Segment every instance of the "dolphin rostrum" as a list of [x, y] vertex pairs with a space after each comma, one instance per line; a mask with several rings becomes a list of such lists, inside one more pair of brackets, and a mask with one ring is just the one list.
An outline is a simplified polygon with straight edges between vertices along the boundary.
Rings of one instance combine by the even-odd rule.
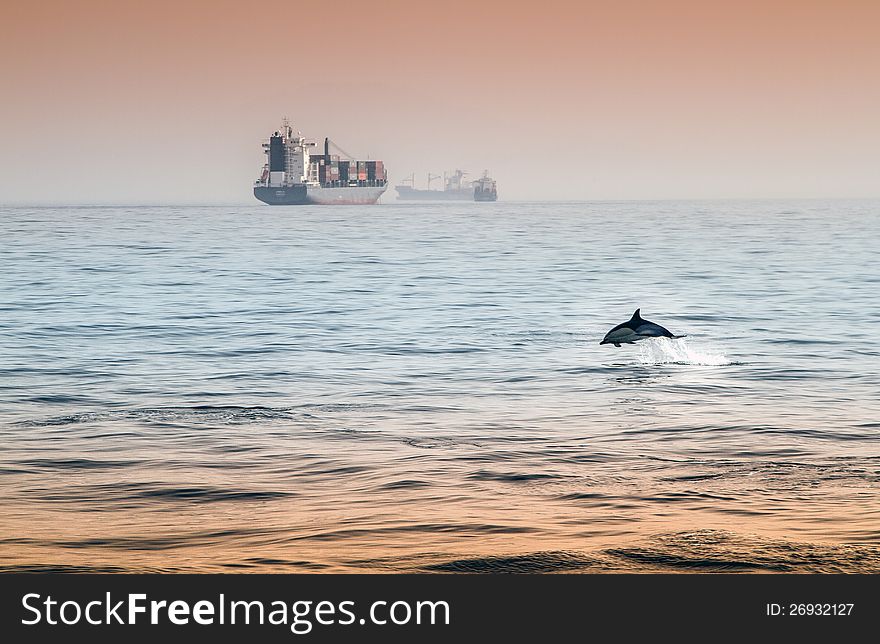
[[616, 326], [607, 333], [604, 338], [599, 344], [612, 344], [616, 347], [620, 347], [624, 343], [633, 343], [639, 340], [656, 337], [681, 338], [687, 336], [681, 335], [675, 335], [665, 328], [659, 325], [644, 319], [640, 315], [640, 309], [637, 309], [630, 320]]

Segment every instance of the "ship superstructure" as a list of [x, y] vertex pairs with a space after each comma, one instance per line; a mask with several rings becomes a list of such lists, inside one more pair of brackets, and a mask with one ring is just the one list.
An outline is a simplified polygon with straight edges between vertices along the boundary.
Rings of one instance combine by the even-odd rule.
[[497, 190], [496, 181], [488, 176], [488, 171], [485, 170], [481, 178], [473, 182], [474, 187], [473, 196], [474, 201], [483, 202], [491, 202], [497, 200]]
[[281, 129], [276, 131], [263, 145], [267, 160], [260, 177], [254, 184], [254, 196], [262, 202], [272, 205], [330, 204], [374, 204], [387, 188], [387, 172], [382, 161], [341, 159], [339, 155], [330, 155], [330, 140], [325, 137], [323, 154], [315, 152], [316, 142], [296, 133], [286, 120]]

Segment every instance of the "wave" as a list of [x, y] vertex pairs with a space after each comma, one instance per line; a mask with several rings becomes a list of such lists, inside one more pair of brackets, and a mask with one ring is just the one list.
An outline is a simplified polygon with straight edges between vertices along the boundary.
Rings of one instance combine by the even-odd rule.
[[28, 427], [48, 427], [100, 422], [131, 421], [158, 424], [245, 424], [264, 421], [305, 419], [312, 418], [317, 414], [331, 414], [383, 408], [383, 405], [360, 403], [333, 403], [319, 404], [311, 403], [288, 407], [277, 407], [225, 405], [209, 405], [154, 407], [81, 412], [46, 418], [21, 421], [18, 425]]
[[516, 574], [543, 573], [561, 571], [572, 571], [586, 568], [596, 563], [594, 559], [584, 556], [579, 553], [559, 551], [539, 552], [510, 556], [492, 556], [454, 560], [426, 565], [421, 569], [426, 571], [467, 573]]
[[298, 415], [291, 408], [282, 408], [227, 406], [197, 406], [193, 407], [178, 407], [148, 408], [99, 412], [88, 412], [71, 414], [39, 420], [30, 420], [22, 422], [23, 426], [38, 427], [62, 426], [84, 423], [122, 421], [135, 421], [160, 424], [203, 423], [236, 424], [279, 419], [290, 419]]
[[605, 551], [607, 555], [623, 558], [647, 567], [667, 568], [694, 571], [737, 572], [746, 572], [760, 570], [780, 572], [790, 571], [792, 567], [784, 563], [753, 561], [720, 556], [716, 557], [683, 556], [661, 552], [652, 551], [648, 549], [627, 548], [629, 549], [610, 549]]
[[705, 529], [657, 536], [643, 546], [606, 549], [604, 554], [638, 571], [651, 572], [682, 571], [705, 572], [760, 572], [837, 573], [876, 573], [880, 568], [880, 547], [849, 544], [835, 545], [815, 543], [792, 542], [770, 538], [739, 534], [721, 530]]
[[21, 573], [44, 574], [112, 574], [131, 573], [135, 571], [132, 568], [127, 566], [99, 566], [68, 564], [50, 564], [28, 563], [21, 563], [19, 564], [4, 564], [0, 565], [0, 573], [7, 573], [16, 574]]
[[229, 502], [252, 504], [258, 502], [270, 501], [295, 496], [294, 492], [274, 490], [224, 488], [207, 486], [172, 486], [153, 483], [130, 483], [115, 482], [107, 484], [81, 485], [68, 485], [60, 490], [51, 490], [31, 489], [30, 497], [34, 503], [44, 502], [62, 504], [90, 511], [116, 511], [122, 509], [130, 509], [145, 505], [155, 509], [158, 503], [177, 503], [186, 505]]

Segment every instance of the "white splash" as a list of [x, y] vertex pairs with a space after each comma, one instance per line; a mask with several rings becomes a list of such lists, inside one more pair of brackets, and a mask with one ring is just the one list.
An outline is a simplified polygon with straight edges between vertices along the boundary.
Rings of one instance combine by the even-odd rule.
[[679, 364], [713, 366], [731, 365], [731, 360], [723, 353], [701, 350], [691, 346], [687, 339], [683, 338], [677, 339], [660, 338], [646, 340], [637, 344], [639, 350], [638, 359], [642, 364]]

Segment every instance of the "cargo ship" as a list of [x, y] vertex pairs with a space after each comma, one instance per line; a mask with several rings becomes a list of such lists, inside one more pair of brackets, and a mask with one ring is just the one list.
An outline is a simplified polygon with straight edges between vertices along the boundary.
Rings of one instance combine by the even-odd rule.
[[459, 200], [473, 200], [474, 196], [472, 182], [463, 181], [467, 173], [457, 170], [450, 175], [443, 174], [444, 186], [443, 190], [431, 189], [431, 181], [441, 177], [428, 174], [428, 189], [418, 189], [414, 188], [415, 180], [414, 174], [399, 185], [394, 187], [398, 194], [398, 200], [423, 200], [436, 201]]
[[488, 171], [484, 171], [483, 176], [474, 183], [474, 187], [473, 200], [479, 202], [493, 202], [497, 200], [497, 190], [496, 181], [492, 179], [488, 176]]
[[264, 152], [268, 158], [259, 179], [255, 181], [253, 191], [257, 199], [269, 205], [337, 204], [375, 204], [387, 188], [387, 172], [382, 161], [372, 160], [363, 161], [342, 159], [337, 155], [330, 155], [330, 141], [325, 137], [323, 154], [313, 153], [316, 143], [303, 137], [301, 133], [295, 133], [286, 120], [281, 129], [274, 132], [267, 142], [263, 143]]

